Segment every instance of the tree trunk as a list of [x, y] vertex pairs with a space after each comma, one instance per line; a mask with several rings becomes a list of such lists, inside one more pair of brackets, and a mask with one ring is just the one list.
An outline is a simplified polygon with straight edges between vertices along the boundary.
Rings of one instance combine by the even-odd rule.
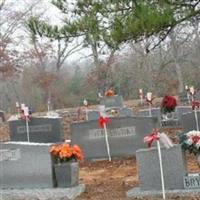
[[181, 67], [179, 63], [179, 56], [178, 49], [176, 44], [176, 40], [174, 31], [172, 31], [170, 35], [169, 33], [169, 36], [171, 40], [172, 53], [172, 57], [174, 61], [175, 67], [176, 72], [178, 81], [178, 92], [181, 93], [184, 91], [184, 87], [182, 71]]

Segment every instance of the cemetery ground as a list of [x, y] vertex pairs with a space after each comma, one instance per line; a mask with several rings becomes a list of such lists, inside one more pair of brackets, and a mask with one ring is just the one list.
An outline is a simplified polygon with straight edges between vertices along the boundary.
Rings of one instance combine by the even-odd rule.
[[[82, 195], [77, 198], [77, 200], [127, 200], [131, 199], [136, 200], [161, 200], [161, 197], [148, 197], [126, 198], [126, 192], [132, 188], [139, 186], [138, 176], [136, 162], [136, 157], [127, 157], [129, 158], [114, 159], [110, 162], [105, 160], [103, 161], [86, 161], [80, 164], [80, 182], [86, 184], [86, 191]], [[188, 172], [195, 173], [199, 172], [199, 168], [196, 163], [196, 158], [192, 155], [187, 155], [187, 162]], [[167, 200], [200, 200], [200, 196], [190, 194], [183, 197], [180, 193], [175, 195], [167, 196]], [[173, 140], [175, 140], [174, 134], [176, 130], [168, 130], [169, 135], [171, 135]]]
[[[80, 164], [80, 183], [85, 184], [86, 188], [85, 192], [74, 200], [127, 200], [131, 199], [136, 200], [162, 200], [161, 196], [159, 197], [146, 197], [126, 198], [126, 192], [131, 189], [139, 186], [138, 172], [137, 169], [136, 158], [133, 156], [130, 157], [116, 158], [109, 162], [108, 160], [84, 161]], [[199, 173], [200, 169], [197, 165], [196, 157], [192, 155], [187, 154], [187, 167], [189, 173]], [[167, 195], [167, 200], [200, 200], [200, 195], [190, 194], [184, 196], [180, 193], [175, 195]], [[178, 128], [165, 128], [165, 133], [171, 138], [174, 143], [177, 143], [177, 132], [182, 131]], [[3, 138], [2, 142], [9, 140], [8, 134], [8, 128], [6, 124], [1, 127], [0, 134], [0, 139]], [[69, 120], [67, 116], [63, 116], [64, 122], [64, 132], [68, 132], [69, 128], [68, 124], [77, 120], [75, 119]], [[130, 106], [135, 111], [139, 110], [135, 102], [129, 101], [131, 102], [126, 102], [126, 105]], [[33, 199], [26, 198], [24, 199], [14, 199], [17, 200], [33, 200]], [[65, 200], [65, 197], [60, 199], [54, 199], [56, 200]], [[41, 198], [39, 197], [34, 200], [41, 200]]]

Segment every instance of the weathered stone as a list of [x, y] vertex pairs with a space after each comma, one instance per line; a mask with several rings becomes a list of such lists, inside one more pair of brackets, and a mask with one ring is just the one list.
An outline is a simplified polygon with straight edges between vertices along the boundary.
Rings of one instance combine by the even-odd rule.
[[26, 188], [52, 188], [52, 178], [51, 165], [51, 161], [49, 153], [49, 144], [39, 144], [33, 143], [31, 144], [15, 142], [9, 142], [1, 144], [0, 155], [1, 158], [0, 163], [0, 188], [4, 189], [5, 188], [21, 188], [19, 189]]
[[[197, 130], [196, 120], [195, 119], [195, 115], [194, 110], [193, 112], [187, 113], [182, 115], [181, 120], [181, 125], [183, 132], [187, 132], [193, 130]], [[200, 127], [200, 109], [197, 113], [198, 119], [198, 123]]]
[[123, 107], [123, 100], [122, 96], [118, 95], [114, 95], [116, 96], [108, 97], [103, 97], [100, 102], [100, 105], [105, 105], [105, 107]]
[[[153, 128], [157, 127], [157, 118], [145, 117], [123, 117], [119, 118], [111, 118], [111, 122], [107, 126], [108, 138], [110, 149], [111, 157], [117, 157], [124, 156], [135, 155], [136, 150], [140, 148], [145, 147], [143, 141], [143, 137], [149, 134]], [[105, 138], [105, 134], [104, 129], [98, 128], [98, 121], [90, 121], [86, 122], [80, 123], [75, 123], [71, 125], [71, 140], [72, 144], [78, 144], [82, 148], [84, 155], [85, 159], [91, 159], [106, 158], [108, 157]]]
[[[176, 145], [176, 146], [169, 148], [171, 149], [161, 148], [164, 178], [164, 181], [166, 190], [180, 189], [184, 189], [183, 180], [183, 176], [185, 176], [187, 172], [186, 170], [186, 166], [185, 155], [182, 150], [180, 145]], [[162, 190], [161, 185], [160, 167], [159, 163], [158, 152], [157, 147], [153, 147], [150, 149], [141, 149], [136, 152], [137, 163], [139, 175], [140, 190]]]
[[[62, 141], [63, 139], [63, 134], [61, 125], [60, 120], [60, 118], [31, 118], [31, 119], [28, 124], [29, 130], [29, 134], [30, 142], [46, 143], [50, 143]], [[9, 121], [10, 135], [11, 142], [12, 141], [28, 141], [27, 133], [26, 124], [25, 120], [11, 120], [13, 121]]]

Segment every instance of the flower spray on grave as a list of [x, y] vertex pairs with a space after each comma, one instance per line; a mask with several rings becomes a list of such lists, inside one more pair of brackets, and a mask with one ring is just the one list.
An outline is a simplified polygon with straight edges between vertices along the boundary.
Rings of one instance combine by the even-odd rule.
[[29, 131], [29, 122], [31, 119], [31, 113], [28, 107], [25, 106], [25, 104], [21, 104], [21, 107], [17, 101], [16, 103], [16, 107], [18, 114], [18, 118], [22, 120], [25, 120], [26, 124], [27, 140], [29, 142], [30, 142]]
[[144, 94], [143, 93], [143, 89], [139, 89], [139, 95], [141, 107], [143, 104]]
[[50, 146], [50, 150], [49, 151], [51, 155], [52, 156], [55, 163], [58, 164], [69, 162], [73, 162], [82, 161], [83, 159], [83, 155], [81, 149], [78, 145], [70, 146], [66, 143], [63, 143], [59, 144], [55, 144]]
[[190, 131], [186, 133], [182, 133], [178, 135], [179, 141], [179, 142], [181, 145], [183, 150], [187, 151], [191, 154], [195, 154], [193, 155], [197, 156], [197, 161], [200, 168], [200, 131], [193, 130], [191, 131]]
[[186, 89], [188, 103], [190, 104], [190, 90], [188, 85], [185, 85], [185, 91]]
[[84, 98], [83, 103], [85, 109], [86, 121], [88, 121], [88, 107], [89, 105], [87, 100], [85, 99]]
[[98, 122], [99, 128], [103, 128], [105, 133], [106, 146], [107, 150], [108, 156], [109, 161], [111, 161], [110, 148], [108, 139], [107, 126], [106, 126], [109, 122], [110, 124], [110, 118], [108, 118], [105, 110], [105, 106], [103, 105], [101, 106], [99, 106], [100, 116], [98, 120]]
[[179, 141], [183, 149], [183, 150], [187, 151], [191, 154], [195, 154], [193, 155], [197, 156], [197, 161], [200, 168], [200, 136], [199, 123], [198, 118], [197, 111], [200, 107], [200, 101], [195, 100], [195, 94], [196, 92], [193, 86], [189, 87], [189, 89], [191, 97], [191, 102], [192, 110], [194, 111], [196, 127], [196, 130], [193, 130], [186, 133], [181, 133], [178, 135]]
[[152, 148], [151, 147], [154, 141], [155, 142], [157, 143], [158, 156], [159, 158], [160, 171], [161, 179], [162, 189], [162, 193], [163, 199], [166, 199], [165, 190], [165, 185], [163, 171], [162, 156], [161, 151], [160, 142], [164, 144], [163, 145], [167, 148], [173, 147], [173, 145], [171, 141], [165, 133], [160, 133], [156, 130], [158, 129], [153, 129], [151, 133], [148, 136], [144, 137], [144, 143], [147, 143], [148, 147], [148, 148]]
[[114, 90], [113, 92], [112, 88], [111, 88], [105, 92], [105, 96], [107, 97], [111, 97], [114, 96]]
[[166, 119], [168, 118], [168, 114], [170, 114], [174, 112], [177, 105], [177, 102], [175, 97], [169, 95], [165, 95], [163, 99], [162, 98], [161, 107], [161, 112]]
[[152, 92], [148, 92], [146, 96], [146, 102], [148, 103], [149, 107], [149, 116], [152, 117], [152, 111], [153, 101], [155, 98], [154, 96], [153, 98]]
[[52, 178], [54, 187], [68, 187], [77, 186], [79, 183], [79, 161], [83, 160], [83, 155], [81, 150], [79, 146], [78, 145], [70, 146], [69, 144], [65, 143], [60, 143], [62, 144], [57, 144], [51, 145], [49, 150], [52, 160]]

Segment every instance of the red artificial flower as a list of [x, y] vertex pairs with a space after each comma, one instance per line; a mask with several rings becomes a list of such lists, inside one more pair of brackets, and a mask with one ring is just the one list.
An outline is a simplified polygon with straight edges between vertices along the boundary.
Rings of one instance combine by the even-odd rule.
[[195, 108], [200, 108], [200, 101], [192, 101], [192, 110], [195, 110]]
[[192, 136], [192, 140], [194, 144], [198, 143], [200, 139], [200, 136], [196, 135], [197, 136]]
[[99, 128], [103, 128], [104, 126], [104, 124], [106, 124], [110, 122], [110, 118], [106, 117], [104, 117], [100, 116], [98, 120]]
[[145, 137], [144, 136], [144, 141], [143, 139], [144, 143], [147, 143], [149, 149], [151, 147], [153, 142], [159, 140], [159, 138], [158, 134], [157, 129], [153, 129], [151, 133], [149, 133], [151, 134]]
[[175, 98], [172, 96], [167, 95], [165, 96], [164, 97], [161, 103], [161, 111], [165, 113], [167, 112], [171, 112], [174, 111], [176, 106], [177, 106], [177, 102]]

